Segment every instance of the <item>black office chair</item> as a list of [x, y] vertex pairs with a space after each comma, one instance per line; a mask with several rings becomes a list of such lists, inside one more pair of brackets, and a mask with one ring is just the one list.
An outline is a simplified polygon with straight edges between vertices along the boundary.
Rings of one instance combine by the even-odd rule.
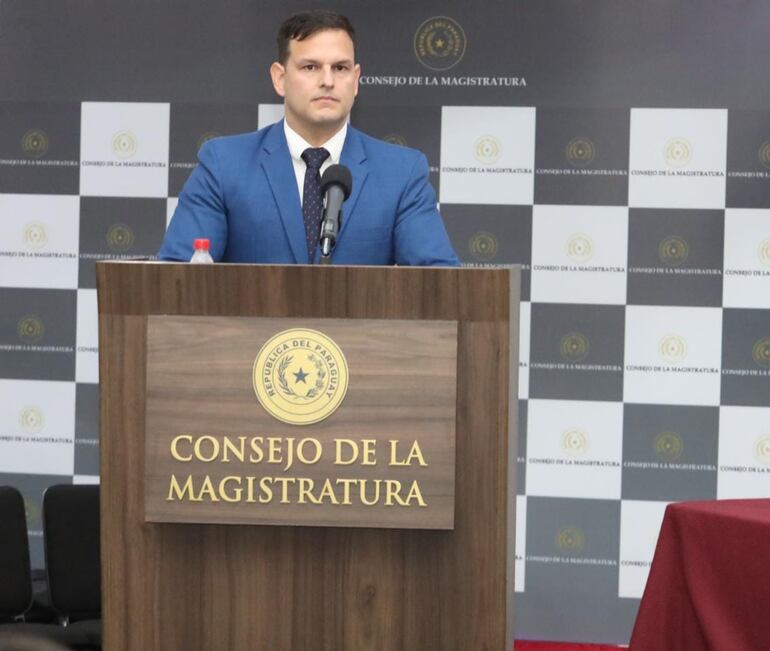
[[0, 486], [0, 578], [0, 622], [10, 622], [22, 620], [32, 601], [32, 586], [27, 528], [24, 501], [18, 490], [8, 486]]
[[46, 490], [43, 500], [43, 518], [46, 565], [50, 605], [57, 614], [61, 623], [68, 629], [84, 633], [93, 644], [101, 644], [100, 542], [99, 487], [95, 485], [54, 485]]
[[28, 537], [24, 501], [19, 491], [12, 487], [0, 486], [0, 646], [11, 640], [17, 640], [22, 637], [26, 639], [39, 639], [57, 642], [71, 649], [94, 649], [99, 647], [93, 639], [81, 632], [67, 629], [56, 624], [28, 623], [23, 620], [31, 605], [33, 596]]

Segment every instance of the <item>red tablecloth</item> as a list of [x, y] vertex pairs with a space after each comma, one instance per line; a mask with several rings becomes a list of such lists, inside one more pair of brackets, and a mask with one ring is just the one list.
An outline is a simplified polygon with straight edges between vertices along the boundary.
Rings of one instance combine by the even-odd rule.
[[669, 505], [666, 510], [649, 576], [631, 639], [630, 651], [696, 651], [700, 650], [727, 651], [756, 651], [770, 649], [770, 499], [691, 502]]

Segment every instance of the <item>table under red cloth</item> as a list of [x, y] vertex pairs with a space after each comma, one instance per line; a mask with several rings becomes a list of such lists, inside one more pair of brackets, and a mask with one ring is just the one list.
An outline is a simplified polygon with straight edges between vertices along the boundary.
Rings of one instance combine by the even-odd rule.
[[650, 572], [630, 642], [630, 651], [696, 651], [700, 650], [727, 651], [756, 651], [770, 649], [770, 499], [689, 502], [669, 505], [666, 510]]

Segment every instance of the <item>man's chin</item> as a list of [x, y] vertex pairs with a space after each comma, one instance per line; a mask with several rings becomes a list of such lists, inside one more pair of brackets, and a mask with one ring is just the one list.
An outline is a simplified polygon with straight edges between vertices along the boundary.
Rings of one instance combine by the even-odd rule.
[[323, 112], [317, 113], [313, 116], [312, 121], [315, 124], [319, 126], [329, 127], [337, 125], [341, 126], [347, 119], [347, 115], [343, 115], [338, 111], [332, 112]]

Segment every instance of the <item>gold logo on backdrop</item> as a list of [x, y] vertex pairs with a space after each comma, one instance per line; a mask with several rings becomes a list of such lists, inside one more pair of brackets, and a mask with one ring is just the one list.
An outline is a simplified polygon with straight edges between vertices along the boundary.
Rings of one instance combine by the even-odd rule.
[[761, 263], [765, 265], [770, 265], [770, 237], [761, 242], [758, 248], [758, 256]]
[[128, 226], [124, 224], [114, 224], [109, 230], [106, 236], [106, 240], [109, 248], [113, 251], [120, 252], [126, 251], [133, 246], [135, 239], [132, 229]]
[[39, 129], [31, 129], [24, 134], [21, 141], [22, 150], [28, 155], [35, 158], [42, 157], [48, 151], [49, 145], [49, 139], [45, 132]]
[[473, 258], [482, 261], [488, 261], [494, 258], [498, 250], [498, 241], [495, 235], [484, 231], [480, 231], [473, 235], [469, 241], [469, 250]]
[[501, 146], [499, 140], [493, 136], [489, 135], [484, 135], [477, 139], [474, 145], [474, 157], [480, 162], [487, 165], [494, 164], [499, 159], [501, 151]]
[[569, 454], [573, 456], [581, 456], [588, 448], [588, 436], [584, 431], [578, 428], [570, 428], [562, 434], [561, 441], [562, 448]]
[[575, 552], [579, 552], [583, 550], [585, 545], [585, 537], [583, 531], [577, 527], [564, 527], [559, 530], [556, 537], [556, 544], [559, 549]]
[[666, 144], [664, 148], [664, 158], [668, 166], [677, 168], [686, 166], [692, 160], [692, 147], [689, 141], [683, 138], [672, 138]]
[[756, 442], [754, 448], [755, 455], [758, 461], [764, 464], [770, 465], [770, 434], [760, 438]]
[[654, 447], [655, 453], [661, 460], [672, 461], [677, 460], [681, 455], [683, 451], [683, 442], [681, 438], [676, 432], [666, 431], [658, 434], [654, 441]]
[[348, 368], [346, 358], [337, 344], [328, 336], [318, 331], [307, 329], [290, 329], [274, 335], [259, 351], [253, 367], [253, 387], [259, 401], [268, 413], [277, 419], [293, 425], [307, 425], [319, 422], [330, 416], [342, 403], [348, 387]]
[[659, 344], [659, 354], [665, 361], [674, 362], [681, 362], [686, 357], [687, 351], [687, 345], [685, 339], [679, 335], [675, 334], [669, 334], [662, 338]]
[[45, 226], [43, 224], [35, 222], [27, 225], [24, 231], [24, 239], [28, 247], [34, 249], [39, 249], [45, 246], [47, 242], [47, 234]]
[[752, 357], [757, 364], [764, 367], [770, 368], [770, 337], [763, 337], [754, 343], [752, 350]]
[[36, 434], [44, 427], [44, 419], [42, 411], [37, 406], [27, 406], [20, 411], [19, 422], [23, 430], [30, 434]]
[[33, 343], [40, 340], [43, 336], [45, 331], [44, 325], [41, 319], [35, 315], [27, 315], [20, 319], [17, 326], [17, 332], [19, 339], [26, 343]]
[[595, 159], [595, 147], [592, 141], [585, 137], [576, 137], [567, 144], [565, 151], [566, 158], [568, 162], [577, 167], [584, 167], [590, 164]]
[[443, 16], [428, 19], [419, 26], [414, 37], [414, 48], [415, 54], [420, 63], [432, 70], [441, 71], [447, 70], [453, 67], [462, 59], [465, 52], [467, 41], [464, 31], [458, 22], [451, 18]]
[[588, 355], [590, 348], [589, 341], [586, 336], [578, 332], [572, 332], [562, 337], [560, 344], [560, 353], [563, 358], [570, 361], [579, 361], [583, 359]]
[[767, 168], [770, 168], [770, 140], [764, 142], [760, 147], [758, 151], [758, 157], [761, 164]]
[[392, 133], [384, 136], [382, 140], [388, 143], [400, 146], [407, 146], [407, 142], [406, 138], [399, 134]]
[[113, 152], [120, 158], [130, 158], [136, 153], [138, 144], [136, 136], [132, 132], [125, 130], [113, 134], [112, 145]]
[[592, 240], [587, 234], [577, 233], [572, 235], [567, 239], [566, 249], [567, 255], [574, 261], [578, 263], [584, 263], [589, 261], [593, 255], [593, 244]]
[[660, 261], [670, 266], [679, 266], [685, 262], [689, 253], [689, 247], [686, 241], [681, 237], [673, 235], [665, 238], [660, 243], [658, 247], [658, 253]]
[[209, 131], [202, 134], [198, 140], [196, 144], [196, 151], [200, 149], [201, 146], [210, 140], [221, 136], [219, 133], [214, 131]]

